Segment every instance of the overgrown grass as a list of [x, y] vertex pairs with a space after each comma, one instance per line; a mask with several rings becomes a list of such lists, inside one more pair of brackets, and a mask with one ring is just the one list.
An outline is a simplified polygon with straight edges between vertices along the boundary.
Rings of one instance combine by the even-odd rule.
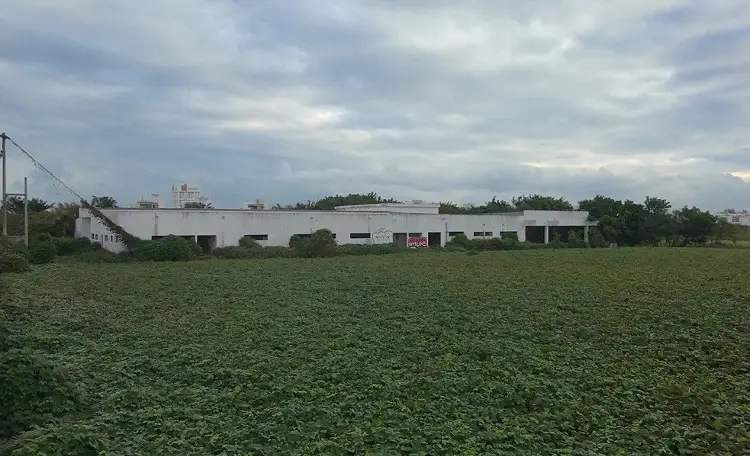
[[463, 253], [243, 261], [50, 265], [23, 275], [7, 275], [4, 306], [11, 343], [44, 354], [59, 364], [76, 393], [76, 409], [47, 421], [38, 429], [17, 435], [11, 446], [22, 454], [87, 451], [115, 454], [512, 454], [742, 454], [750, 445], [750, 252], [743, 249], [634, 249], [616, 248]]

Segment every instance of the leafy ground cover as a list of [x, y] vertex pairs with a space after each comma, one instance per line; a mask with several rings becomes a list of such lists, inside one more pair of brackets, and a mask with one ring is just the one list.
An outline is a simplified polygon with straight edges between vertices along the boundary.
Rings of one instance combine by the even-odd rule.
[[3, 277], [4, 349], [14, 353], [3, 361], [17, 371], [19, 354], [48, 357], [56, 367], [43, 376], [65, 384], [43, 398], [63, 407], [38, 406], [40, 428], [8, 431], [0, 447], [18, 454], [448, 454], [742, 454], [750, 445], [750, 252], [743, 249], [619, 249], [400, 255], [315, 259], [229, 260], [180, 263], [58, 264], [35, 268], [31, 273]]

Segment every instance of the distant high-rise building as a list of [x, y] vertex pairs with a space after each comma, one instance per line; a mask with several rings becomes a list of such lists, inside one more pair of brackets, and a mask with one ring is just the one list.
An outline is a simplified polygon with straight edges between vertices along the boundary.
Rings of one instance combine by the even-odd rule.
[[172, 186], [173, 200], [173, 207], [178, 208], [182, 208], [188, 203], [200, 203], [209, 204], [210, 198], [206, 197], [202, 195], [201, 187], [196, 185], [190, 185], [182, 183], [182, 184]]

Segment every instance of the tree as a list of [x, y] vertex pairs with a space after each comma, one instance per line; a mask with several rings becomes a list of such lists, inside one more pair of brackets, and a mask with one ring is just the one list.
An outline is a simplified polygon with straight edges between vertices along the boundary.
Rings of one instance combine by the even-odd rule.
[[724, 219], [718, 219], [715, 227], [714, 234], [714, 240], [719, 242], [727, 240], [732, 241], [735, 246], [740, 236], [740, 227], [737, 225], [731, 223]]
[[573, 210], [572, 204], [563, 198], [556, 198], [548, 196], [544, 196], [537, 194], [532, 195], [522, 195], [519, 197], [512, 198], [512, 203], [518, 211], [529, 210], [567, 211]]
[[107, 196], [92, 196], [91, 205], [97, 208], [117, 208], [117, 202], [114, 198]]
[[588, 211], [589, 213], [589, 220], [598, 222], [597, 227], [600, 235], [609, 243], [617, 243], [621, 238], [621, 229], [622, 221], [620, 217], [623, 210], [623, 202], [602, 195], [598, 195], [591, 199], [583, 200], [578, 203], [578, 209]]
[[485, 204], [483, 213], [494, 213], [511, 212], [517, 210], [517, 207], [510, 203], [504, 200], [498, 200], [494, 196], [491, 201], [490, 201]]
[[[29, 213], [36, 213], [43, 212], [53, 207], [55, 205], [39, 198], [30, 198], [28, 201], [28, 207]], [[24, 214], [24, 199], [21, 197], [11, 197], [7, 199], [8, 211], [12, 213], [20, 214]]]
[[188, 202], [183, 205], [183, 208], [190, 209], [210, 209], [212, 208], [211, 203], [197, 202]]
[[58, 236], [71, 237], [75, 235], [76, 221], [80, 209], [80, 205], [76, 203], [59, 203], [51, 211], [55, 216], [55, 224], [53, 236]]
[[669, 212], [671, 207], [671, 203], [664, 199], [647, 196], [643, 205], [646, 215], [643, 227], [643, 231], [642, 242], [651, 245], [657, 245], [668, 237], [672, 228], [672, 216]]
[[459, 206], [451, 202], [442, 202], [438, 204], [440, 204], [439, 211], [440, 214], [462, 214], [466, 213], [466, 209]]
[[349, 194], [345, 196], [337, 195], [326, 197], [315, 202], [308, 201], [307, 205], [303, 205], [303, 209], [322, 210], [333, 210], [338, 206], [369, 204], [394, 203], [398, 203], [398, 201], [391, 198], [385, 199], [373, 192], [366, 194]]
[[694, 206], [690, 208], [684, 206], [683, 208], [674, 212], [677, 230], [684, 240], [684, 244], [703, 244], [715, 234], [718, 221], [716, 217], [711, 214], [707, 211], [702, 211], [698, 208]]

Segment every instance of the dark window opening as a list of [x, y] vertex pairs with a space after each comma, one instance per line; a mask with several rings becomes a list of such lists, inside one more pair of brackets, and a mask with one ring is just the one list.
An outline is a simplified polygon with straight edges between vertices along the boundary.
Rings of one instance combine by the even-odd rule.
[[408, 237], [422, 237], [422, 233], [420, 232], [416, 233], [408, 233]]
[[370, 239], [371, 236], [370, 233], [350, 233], [349, 237], [351, 238], [349, 239]]
[[490, 237], [492, 236], [492, 232], [474, 232], [473, 236], [474, 235], [476, 237]]
[[503, 238], [518, 239], [518, 233], [515, 231], [503, 231], [505, 232], [500, 232], [500, 237]]
[[464, 234], [464, 232], [460, 231], [450, 231], [448, 234], [450, 237], [457, 236], [457, 235]]
[[309, 238], [313, 235], [310, 233], [307, 233], [303, 234], [295, 234], [295, 236], [297, 236], [301, 238]]
[[248, 235], [249, 238], [259, 241], [264, 240], [268, 240], [268, 235], [266, 234], [251, 234], [253, 235]]

